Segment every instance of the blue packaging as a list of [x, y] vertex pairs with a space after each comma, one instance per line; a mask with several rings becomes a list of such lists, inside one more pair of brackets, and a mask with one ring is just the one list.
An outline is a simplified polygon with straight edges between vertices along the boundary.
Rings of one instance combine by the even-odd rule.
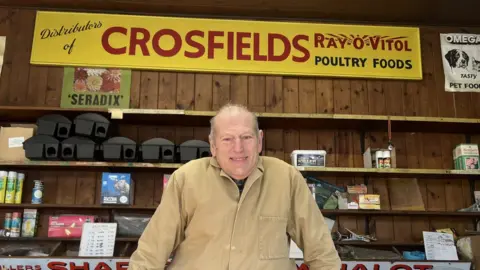
[[131, 205], [131, 175], [128, 173], [103, 173], [102, 176], [101, 201], [102, 204], [118, 204]]
[[32, 192], [32, 199], [31, 203], [34, 204], [42, 204], [43, 202], [43, 188], [44, 190], [43, 182], [38, 180], [35, 180], [34, 182], [34, 186]]

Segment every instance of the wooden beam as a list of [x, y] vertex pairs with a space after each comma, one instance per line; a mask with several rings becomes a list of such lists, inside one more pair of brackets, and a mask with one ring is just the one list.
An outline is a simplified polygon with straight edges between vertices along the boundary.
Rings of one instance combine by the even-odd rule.
[[296, 1], [278, 0], [266, 0], [262, 1], [248, 0], [155, 0], [148, 1], [144, 0], [135, 1], [131, 0], [80, 0], [76, 1], [46, 0], [42, 1], [30, 0], [17, 1], [11, 0], [0, 0], [0, 6], [22, 8], [68, 10], [98, 12], [133, 13], [171, 15], [182, 15], [196, 17], [243, 17], [273, 19], [328, 21], [336, 21], [349, 22], [421, 25], [480, 26], [477, 12], [480, 8], [480, 1], [472, 0], [464, 0], [461, 5], [453, 5], [449, 0], [438, 0], [432, 5], [431, 1], [423, 0], [388, 1], [380, 0], [339, 0], [335, 1], [323, 0], [300, 0]]

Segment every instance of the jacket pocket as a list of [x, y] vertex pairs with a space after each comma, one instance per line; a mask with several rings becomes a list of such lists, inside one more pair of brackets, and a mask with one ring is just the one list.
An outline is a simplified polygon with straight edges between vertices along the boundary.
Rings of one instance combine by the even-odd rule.
[[287, 234], [287, 218], [275, 216], [259, 216], [259, 239], [258, 237], [259, 244], [259, 253], [260, 259], [264, 260], [273, 259], [288, 258], [289, 254], [289, 248]]

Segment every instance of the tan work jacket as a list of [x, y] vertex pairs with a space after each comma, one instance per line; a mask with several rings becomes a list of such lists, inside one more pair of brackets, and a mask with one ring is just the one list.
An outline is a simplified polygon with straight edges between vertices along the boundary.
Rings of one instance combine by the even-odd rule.
[[139, 240], [137, 249], [130, 258], [129, 270], [158, 270], [163, 269], [171, 253], [176, 253], [168, 269], [175, 270], [291, 270], [296, 269], [294, 262], [289, 257], [289, 235], [304, 252], [304, 260], [311, 270], [340, 270], [341, 263], [326, 223], [302, 175], [292, 166], [277, 158], [261, 156], [256, 169], [247, 179], [241, 197], [235, 183], [222, 170], [214, 158], [204, 158], [191, 161], [177, 170], [171, 175], [160, 204]]

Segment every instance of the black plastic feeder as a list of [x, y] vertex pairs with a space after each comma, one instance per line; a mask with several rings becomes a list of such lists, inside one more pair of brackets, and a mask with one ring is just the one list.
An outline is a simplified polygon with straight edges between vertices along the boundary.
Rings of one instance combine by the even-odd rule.
[[161, 138], [154, 138], [143, 142], [141, 146], [141, 156], [143, 161], [150, 162], [154, 162], [171, 163], [175, 162], [174, 158], [175, 144], [167, 139]]
[[197, 159], [199, 158], [211, 156], [210, 147], [209, 143], [199, 140], [190, 140], [183, 143], [179, 146], [180, 156], [181, 163], [185, 163], [191, 160]]
[[95, 154], [96, 146], [95, 142], [90, 139], [83, 137], [76, 136], [67, 139], [61, 142], [61, 158], [64, 160], [92, 161], [95, 160]]
[[78, 116], [74, 119], [75, 129], [75, 134], [92, 138], [106, 139], [108, 133], [110, 125], [110, 121], [102, 115], [95, 113], [86, 113]]
[[50, 114], [37, 118], [37, 130], [36, 135], [47, 135], [63, 139], [68, 138], [72, 129], [72, 124], [71, 120], [62, 115], [56, 114]]
[[102, 147], [102, 151], [104, 160], [111, 161], [128, 161], [126, 162], [136, 161], [137, 153], [137, 146], [136, 142], [128, 138], [124, 137], [113, 137], [103, 142]]
[[59, 160], [59, 140], [51, 136], [47, 135], [35, 135], [26, 140], [23, 144], [23, 148], [25, 151], [25, 155], [27, 159], [34, 160]]

